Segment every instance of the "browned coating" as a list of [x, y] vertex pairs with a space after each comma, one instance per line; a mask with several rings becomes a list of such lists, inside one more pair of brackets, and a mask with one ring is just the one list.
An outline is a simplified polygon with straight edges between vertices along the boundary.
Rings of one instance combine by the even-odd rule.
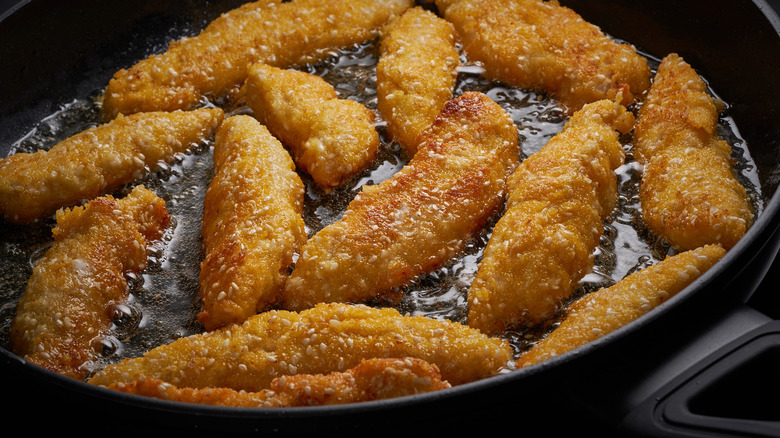
[[634, 135], [635, 154], [644, 167], [640, 188], [640, 200], [642, 204], [642, 217], [649, 228], [679, 250], [693, 249], [709, 243], [717, 243], [730, 250], [752, 224], [754, 212], [744, 186], [736, 179], [731, 156], [731, 147], [718, 134], [718, 102], [707, 93], [706, 85], [692, 67], [676, 54], [669, 54], [661, 63], [646, 101], [639, 111], [637, 124]]
[[217, 133], [214, 145], [214, 176], [205, 195], [202, 228], [205, 258], [200, 267], [200, 292], [203, 304], [199, 319], [208, 331], [232, 323], [241, 323], [248, 317], [268, 308], [276, 302], [286, 279], [293, 255], [306, 240], [307, 236], [302, 215], [304, 186], [287, 151], [258, 121], [248, 115], [237, 115], [225, 120]]
[[10, 331], [11, 346], [14, 353], [33, 363], [58, 373], [82, 380], [90, 373], [89, 362], [99, 356], [101, 336], [107, 333], [113, 319], [112, 305], [122, 303], [127, 297], [128, 288], [125, 274], [141, 272], [147, 265], [147, 242], [160, 238], [170, 220], [164, 201], [142, 186], [138, 186], [125, 198], [117, 200], [110, 196], [94, 199], [83, 207], [59, 210], [57, 214], [57, 226], [53, 229], [54, 244], [37, 264], [20, 301]]
[[406, 284], [417, 276], [443, 264], [462, 251], [468, 238], [478, 231], [501, 205], [505, 191], [505, 179], [518, 163], [517, 131], [507, 113], [484, 94], [468, 92], [446, 104], [432, 125], [421, 134], [420, 148], [410, 162], [391, 178], [373, 186], [365, 186], [348, 207], [342, 219], [324, 228], [311, 238], [304, 247], [282, 295], [282, 305], [287, 309], [300, 310], [322, 302], [364, 302]]

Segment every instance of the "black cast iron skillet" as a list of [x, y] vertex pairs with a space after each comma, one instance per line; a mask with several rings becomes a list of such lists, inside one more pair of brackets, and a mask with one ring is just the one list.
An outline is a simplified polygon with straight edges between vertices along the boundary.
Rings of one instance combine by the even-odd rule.
[[[736, 0], [727, 2], [693, 1], [560, 0], [609, 33], [659, 57], [673, 51], [680, 54], [706, 77], [726, 102], [756, 162], [766, 209], [745, 238], [713, 269], [672, 300], [636, 322], [581, 349], [530, 368], [440, 392], [393, 400], [335, 407], [261, 410], [199, 407], [122, 395], [67, 379], [24, 363], [1, 348], [3, 398], [13, 405], [3, 409], [3, 417], [39, 431], [77, 430], [98, 433], [163, 431], [213, 435], [285, 432], [327, 433], [486, 432], [537, 433], [553, 434], [597, 432], [604, 436], [780, 436], [780, 405], [777, 401], [780, 358], [780, 302], [776, 272], [770, 268], [778, 250], [780, 149], [780, 21], [765, 1]], [[0, 2], [0, 91], [0, 152], [5, 156], [11, 143], [57, 106], [104, 85], [116, 69], [130, 65], [147, 54], [151, 43], [163, 47], [171, 28], [198, 22], [241, 4], [239, 0], [158, 2], [138, 0], [111, 2], [95, 0], [36, 0]], [[22, 420], [31, 411], [33, 420]], [[761, 397], [774, 394], [768, 402]]]

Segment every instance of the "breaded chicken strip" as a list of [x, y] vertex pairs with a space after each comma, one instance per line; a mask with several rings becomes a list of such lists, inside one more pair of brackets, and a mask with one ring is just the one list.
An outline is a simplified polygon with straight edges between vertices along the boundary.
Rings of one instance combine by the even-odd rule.
[[301, 71], [281, 69], [260, 63], [250, 67], [244, 91], [247, 104], [259, 120], [292, 151], [294, 162], [304, 171], [311, 175], [315, 183], [324, 190], [329, 191], [363, 169], [375, 159], [379, 144], [379, 136], [374, 126], [374, 113], [358, 102], [339, 98], [334, 88], [321, 77]]
[[165, 53], [153, 55], [130, 68], [117, 71], [104, 93], [103, 107], [105, 118], [112, 118], [121, 113], [126, 114], [145, 111], [191, 109], [197, 106], [203, 98], [218, 99], [225, 97], [245, 80], [248, 66], [258, 61], [280, 67], [295, 66], [317, 61], [331, 55], [332, 50], [351, 46], [374, 38], [387, 20], [412, 6], [413, 0], [295, 0], [288, 2], [262, 0], [248, 4], [224, 14], [215, 20], [197, 36], [172, 42]]
[[15, 153], [0, 162], [0, 213], [10, 222], [27, 223], [53, 215], [58, 208], [74, 206], [85, 200], [104, 195], [143, 176], [160, 162], [171, 162], [177, 152], [186, 152], [195, 145], [211, 137], [223, 119], [223, 111], [219, 109], [201, 109], [189, 112], [149, 113], [117, 118], [111, 122], [79, 133], [55, 145], [49, 151], [41, 150], [34, 153]]
[[106, 334], [113, 321], [113, 305], [122, 303], [127, 298], [128, 286], [125, 274], [142, 272], [147, 265], [147, 242], [160, 238], [170, 221], [164, 201], [142, 186], [137, 186], [127, 197], [117, 200], [110, 196], [94, 199], [84, 206], [58, 210], [57, 215], [57, 226], [53, 229], [54, 243], [35, 267], [17, 309], [10, 331], [11, 346], [14, 353], [33, 363], [58, 373], [78, 379], [86, 378], [89, 372], [89, 362], [99, 356], [101, 337]]
[[110, 384], [109, 388], [123, 392], [174, 401], [207, 405], [237, 407], [288, 407], [334, 405], [386, 399], [429, 392], [452, 387], [448, 382], [442, 380], [437, 367], [419, 359], [413, 358], [383, 358], [363, 360], [359, 365], [344, 372], [332, 372], [328, 374], [303, 374], [291, 376], [284, 376], [274, 379], [268, 389], [257, 392], [239, 391], [227, 388], [180, 388], [156, 379], [142, 378], [138, 381], [127, 384], [123, 383]]
[[488, 78], [519, 87], [544, 91], [555, 97], [565, 108], [568, 114], [572, 114], [587, 103], [603, 99], [613, 100], [622, 95], [622, 104], [627, 105], [647, 90], [650, 84], [650, 71], [646, 58], [638, 54], [632, 46], [618, 43], [607, 36], [596, 26], [583, 20], [575, 11], [559, 5], [557, 1], [525, 0], [435, 0], [436, 5], [446, 19], [454, 23], [458, 36], [469, 59], [482, 65]]
[[199, 319], [208, 331], [232, 323], [239, 323], [259, 311], [266, 309], [276, 302], [287, 277], [294, 253], [305, 243], [307, 236], [302, 215], [304, 186], [287, 151], [256, 119], [246, 115], [236, 115], [225, 120], [216, 135], [214, 146], [214, 176], [205, 195], [202, 228], [205, 256], [200, 268], [200, 291], [203, 304]]
[[137, 381], [143, 377], [158, 379], [176, 386], [194, 388], [221, 387], [254, 392], [266, 390], [275, 378], [300, 374], [326, 374], [355, 367], [364, 359], [410, 357], [421, 359], [438, 366], [443, 379], [454, 386], [496, 374], [511, 358], [511, 349], [506, 341], [488, 337], [460, 323], [436, 320], [421, 316], [403, 316], [391, 307], [382, 309], [341, 303], [319, 305], [299, 313], [277, 310], [268, 311], [251, 317], [242, 324], [181, 338], [169, 344], [154, 348], [142, 357], [127, 359], [117, 364], [107, 366], [88, 381], [97, 385]]
[[632, 128], [634, 117], [622, 105], [605, 99], [585, 106], [571, 117], [561, 132], [551, 139], [542, 149], [525, 160], [509, 178], [506, 212], [495, 226], [469, 291], [469, 325], [491, 335], [521, 324], [534, 324], [553, 316], [562, 302], [571, 296], [581, 278], [592, 268], [593, 252], [598, 245], [603, 231], [602, 221], [610, 214], [616, 203], [617, 197], [615, 169], [623, 163], [624, 152], [617, 133], [628, 133]]
[[342, 219], [320, 230], [304, 246], [282, 294], [282, 305], [288, 310], [300, 310], [322, 302], [367, 302], [386, 292], [402, 287], [419, 275], [441, 266], [463, 250], [467, 242], [502, 205], [507, 177], [519, 162], [517, 130], [506, 112], [483, 93], [468, 92], [446, 104], [431, 126], [421, 134], [420, 148], [410, 162], [391, 178], [377, 185], [366, 186], [347, 207]]
[[639, 111], [634, 137], [634, 148], [637, 159], [644, 167], [640, 188], [640, 198], [644, 221], [653, 232], [667, 240], [677, 250], [693, 249], [706, 244], [717, 243], [729, 250], [745, 233], [752, 223], [754, 212], [744, 186], [735, 177], [729, 144], [718, 136], [718, 103], [707, 92], [706, 85], [696, 72], [678, 54], [669, 54], [661, 63], [646, 101]]
[[657, 264], [630, 275], [610, 287], [591, 293], [571, 304], [565, 318], [557, 328], [520, 357], [516, 364], [518, 368], [529, 366], [580, 347], [622, 327], [662, 304], [697, 279], [718, 261], [727, 252], [718, 245], [709, 245], [668, 257]]
[[389, 23], [382, 30], [380, 54], [376, 70], [377, 92], [377, 107], [380, 114], [387, 122], [388, 133], [401, 145], [410, 157], [416, 153], [418, 135], [431, 124], [446, 102], [452, 99], [457, 74], [456, 69], [459, 63], [459, 56], [455, 43], [454, 29], [452, 24], [419, 7], [414, 7]]

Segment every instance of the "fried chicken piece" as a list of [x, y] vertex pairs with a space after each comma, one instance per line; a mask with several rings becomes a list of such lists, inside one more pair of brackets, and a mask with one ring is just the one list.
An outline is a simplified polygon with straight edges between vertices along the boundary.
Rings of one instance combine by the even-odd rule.
[[294, 161], [299, 167], [310, 175], [318, 186], [327, 191], [331, 190], [362, 170], [375, 159], [379, 144], [379, 136], [374, 126], [374, 113], [358, 102], [339, 98], [334, 88], [321, 77], [301, 71], [281, 69], [260, 63], [250, 67], [244, 91], [247, 103], [257, 118], [292, 151]]
[[507, 177], [520, 161], [516, 129], [508, 113], [482, 93], [468, 92], [446, 104], [431, 126], [421, 134], [420, 148], [410, 162], [391, 178], [373, 186], [365, 186], [347, 207], [342, 219], [322, 229], [305, 244], [282, 294], [282, 307], [291, 310], [300, 310], [322, 302], [367, 302], [386, 292], [402, 287], [419, 275], [441, 266], [463, 250], [466, 243], [502, 205]]
[[252, 316], [242, 324], [181, 338], [169, 344], [154, 348], [142, 357], [127, 359], [117, 364], [107, 366], [88, 381], [96, 385], [138, 381], [141, 377], [157, 379], [181, 387], [198, 388], [219, 387], [255, 392], [267, 389], [275, 378], [300, 374], [324, 374], [356, 367], [362, 359], [412, 357], [424, 360], [438, 367], [444, 380], [457, 385], [494, 375], [511, 360], [511, 349], [506, 341], [490, 337], [459, 323], [434, 319], [422, 316], [402, 316], [397, 310], [339, 303], [317, 305], [299, 313], [281, 310], [272, 310]]
[[612, 286], [589, 294], [572, 303], [565, 318], [557, 328], [527, 351], [521, 355], [515, 365], [519, 368], [529, 366], [575, 349], [608, 334], [633, 321], [665, 302], [698, 278], [716, 263], [727, 252], [719, 245], [709, 245], [671, 256], [657, 264], [629, 275]]
[[422, 360], [414, 358], [382, 358], [362, 360], [359, 365], [344, 372], [334, 372], [327, 374], [305, 374], [276, 378], [271, 383], [270, 388], [257, 392], [238, 391], [230, 388], [180, 388], [156, 379], [144, 378], [128, 384], [122, 383], [115, 383], [108, 386], [111, 390], [174, 401], [207, 405], [237, 407], [289, 407], [334, 405], [379, 400], [429, 392], [452, 387], [449, 383], [442, 380], [437, 367]]
[[84, 200], [107, 194], [123, 185], [137, 180], [161, 162], [171, 162], [177, 152], [186, 152], [196, 144], [211, 138], [223, 118], [223, 111], [219, 109], [202, 109], [189, 112], [149, 113], [117, 118], [111, 122], [86, 130], [55, 145], [49, 150], [41, 150], [34, 153], [15, 153], [0, 162], [0, 211], [8, 222], [27, 223], [53, 215], [57, 209], [78, 204]]
[[575, 11], [559, 5], [557, 1], [525, 0], [435, 0], [437, 7], [446, 19], [454, 23], [458, 37], [468, 58], [484, 67], [486, 76], [490, 79], [503, 82], [513, 86], [544, 91], [555, 97], [565, 108], [568, 114], [572, 114], [585, 104], [603, 99], [613, 100], [620, 96], [624, 105], [629, 105], [649, 88], [651, 74], [646, 58], [638, 54], [633, 46], [620, 44], [603, 33], [600, 28], [582, 19]]
[[413, 5], [413, 0], [295, 0], [287, 2], [265, 0], [244, 5], [217, 18], [198, 35], [172, 42], [164, 53], [152, 55], [128, 69], [119, 70], [110, 81], [104, 93], [103, 107], [105, 118], [112, 118], [121, 113], [126, 114], [145, 111], [191, 109], [197, 106], [203, 98], [223, 99], [244, 82], [249, 64], [261, 62], [279, 67], [290, 67], [318, 61], [332, 55], [333, 50], [347, 47], [374, 39], [386, 21]]
[[415, 7], [389, 22], [382, 31], [380, 43], [380, 56], [378, 60], [376, 73], [377, 89], [377, 107], [380, 114], [387, 122], [388, 133], [401, 145], [410, 157], [416, 153], [418, 135], [431, 124], [446, 102], [452, 99], [457, 74], [456, 68], [459, 64], [459, 56], [455, 43], [454, 29], [451, 23], [420, 7]]
[[753, 222], [754, 210], [744, 187], [736, 178], [729, 144], [718, 136], [718, 103], [708, 94], [706, 85], [692, 67], [676, 54], [669, 54], [660, 64], [652, 87], [643, 106], [639, 109], [638, 120], [634, 135], [634, 150], [638, 161], [644, 165], [643, 175], [640, 185], [640, 198], [643, 220], [653, 232], [665, 239], [677, 250], [686, 250], [712, 243], [718, 243], [728, 250], [742, 237]]
[[469, 306], [468, 324], [488, 334], [495, 334], [519, 324], [535, 324], [553, 316], [562, 302], [571, 296], [581, 278], [593, 267], [593, 252], [598, 245], [603, 231], [602, 221], [612, 212], [617, 200], [617, 177], [614, 170], [623, 164], [624, 152], [617, 133], [627, 133], [632, 129], [634, 118], [622, 105], [605, 99], [585, 106], [573, 115], [561, 132], [551, 139], [542, 149], [525, 160], [509, 178], [506, 212], [494, 227], [468, 294]]
[[117, 200], [110, 196], [94, 199], [84, 206], [57, 210], [57, 224], [53, 231], [54, 243], [35, 267], [18, 306], [10, 330], [10, 339], [13, 352], [30, 362], [58, 373], [78, 379], [85, 379], [89, 372], [89, 362], [99, 356], [101, 338], [111, 327], [113, 316], [113, 305], [121, 303], [127, 298], [128, 286], [125, 274], [143, 272], [147, 263], [147, 243], [160, 238], [170, 220], [164, 201], [142, 186], [137, 186], [127, 197]]
[[287, 151], [257, 120], [247, 115], [236, 115], [225, 120], [216, 135], [214, 146], [214, 176], [205, 195], [202, 228], [205, 254], [200, 273], [200, 290], [203, 306], [198, 318], [208, 331], [232, 323], [239, 323], [259, 311], [265, 310], [276, 302], [286, 279], [294, 254], [307, 238], [302, 212], [305, 188]]

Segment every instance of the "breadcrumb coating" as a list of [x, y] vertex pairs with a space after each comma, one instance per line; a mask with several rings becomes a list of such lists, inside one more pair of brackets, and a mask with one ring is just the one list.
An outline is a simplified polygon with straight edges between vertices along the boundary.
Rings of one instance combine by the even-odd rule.
[[261, 62], [279, 67], [290, 67], [318, 61], [331, 55], [334, 50], [374, 39], [386, 21], [413, 5], [413, 0], [295, 0], [288, 2], [262, 0], [246, 4], [215, 19], [197, 36], [183, 38], [170, 44], [165, 52], [152, 55], [127, 69], [119, 70], [110, 81], [104, 93], [103, 106], [105, 118], [110, 119], [121, 113], [128, 114], [137, 112], [196, 108], [203, 98], [218, 99], [226, 97], [244, 82], [249, 64]]
[[594, 251], [603, 232], [602, 221], [613, 211], [617, 198], [615, 169], [623, 163], [624, 152], [617, 134], [631, 131], [634, 116], [618, 103], [602, 100], [585, 106], [571, 117], [561, 132], [554, 137], [539, 151], [523, 161], [509, 179], [506, 211], [494, 228], [468, 294], [469, 305], [468, 324], [488, 334], [497, 334], [520, 324], [535, 324], [553, 316], [564, 300], [571, 296], [581, 278], [592, 268]]
[[242, 324], [181, 338], [169, 344], [154, 348], [142, 357], [128, 359], [99, 371], [89, 382], [96, 385], [107, 385], [120, 382], [129, 383], [144, 377], [158, 379], [176, 386], [194, 388], [221, 387], [254, 392], [268, 388], [275, 378], [300, 374], [324, 374], [356, 367], [362, 359], [412, 357], [424, 360], [437, 366], [443, 379], [454, 386], [497, 374], [511, 359], [511, 349], [506, 341], [488, 337], [462, 324], [419, 316], [404, 316], [394, 309], [335, 303], [318, 305], [299, 313], [280, 310], [271, 310], [251, 317]]
[[208, 331], [232, 323], [241, 323], [248, 317], [273, 305], [277, 300], [287, 276], [294, 255], [307, 238], [302, 212], [305, 188], [287, 151], [256, 119], [246, 115], [236, 115], [225, 120], [216, 135], [214, 146], [214, 176], [206, 192], [202, 228], [205, 257], [200, 266], [200, 292], [203, 304], [199, 319]]
[[728, 250], [742, 237], [753, 222], [754, 210], [744, 187], [736, 178], [729, 144], [718, 135], [718, 101], [708, 94], [706, 85], [693, 68], [674, 52], [662, 60], [645, 103], [639, 110], [637, 124], [634, 135], [634, 151], [639, 162], [644, 164], [643, 176], [640, 185], [640, 197], [643, 219], [652, 231], [665, 239], [677, 250], [693, 249], [706, 244], [718, 243]]
[[633, 321], [662, 304], [696, 280], [717, 262], [727, 252], [720, 245], [707, 245], [706, 246], [667, 257], [665, 260], [628, 276], [611, 286], [589, 294], [572, 303], [565, 318], [557, 328], [527, 351], [523, 353], [516, 363], [517, 368], [529, 366], [575, 349], [606, 335]]
[[211, 138], [224, 117], [222, 109], [201, 109], [193, 111], [156, 112], [120, 117], [108, 123], [86, 130], [55, 145], [49, 150], [40, 150], [34, 153], [15, 153], [0, 162], [0, 211], [8, 222], [28, 223], [53, 215], [57, 209], [77, 205], [83, 201], [107, 194], [125, 184], [136, 181], [145, 175], [159, 163], [172, 161], [176, 153], [189, 151], [194, 145]]
[[409, 157], [413, 156], [417, 150], [418, 135], [431, 124], [446, 102], [452, 99], [457, 73], [456, 68], [459, 64], [459, 55], [455, 42], [454, 28], [451, 23], [420, 7], [415, 7], [389, 22], [382, 30], [380, 44], [380, 54], [377, 64], [376, 76], [377, 86], [377, 107], [380, 114], [387, 123], [388, 132], [404, 149]]
[[463, 250], [467, 242], [502, 205], [508, 176], [519, 161], [517, 130], [507, 113], [497, 104], [481, 93], [468, 92], [446, 104], [432, 125], [421, 134], [420, 148], [410, 162], [391, 178], [377, 185], [365, 186], [347, 207], [342, 219], [320, 230], [304, 246], [282, 294], [282, 307], [291, 310], [300, 310], [322, 302], [367, 302], [387, 292], [403, 286], [419, 275], [441, 266]]
[[487, 77], [513, 86], [544, 91], [555, 97], [570, 115], [587, 103], [603, 99], [614, 100], [618, 97], [623, 105], [629, 105], [649, 88], [651, 73], [646, 58], [638, 54], [633, 46], [619, 43], [603, 33], [600, 28], [582, 19], [575, 11], [559, 5], [558, 1], [524, 0], [435, 0], [436, 5], [445, 18], [454, 24], [459, 38], [469, 59], [483, 66]]
[[339, 98], [334, 88], [321, 77], [301, 71], [281, 69], [260, 63], [250, 67], [244, 91], [246, 101], [256, 117], [292, 151], [294, 162], [304, 171], [308, 173], [319, 187], [327, 191], [339, 186], [345, 181], [368, 166], [376, 156], [379, 145], [379, 135], [374, 126], [375, 114], [360, 103], [352, 100]]
[[344, 372], [333, 372], [326, 374], [302, 374], [291, 376], [283, 376], [273, 380], [269, 388], [258, 392], [239, 391], [228, 388], [180, 388], [157, 379], [143, 377], [139, 380], [131, 383], [115, 383], [107, 387], [122, 392], [174, 401], [216, 406], [265, 408], [336, 405], [394, 398], [434, 391], [451, 387], [448, 382], [442, 380], [437, 367], [422, 360], [414, 358], [382, 358], [362, 360], [359, 365]]
[[145, 269], [147, 262], [147, 243], [160, 238], [170, 219], [164, 201], [142, 186], [137, 186], [127, 197], [118, 200], [110, 196], [94, 199], [84, 206], [71, 209], [62, 209], [57, 212], [57, 224], [53, 231], [54, 243], [37, 264], [19, 303], [10, 330], [10, 339], [13, 352], [30, 362], [66, 376], [84, 380], [89, 373], [89, 362], [99, 356], [101, 337], [106, 334], [113, 321], [112, 305], [124, 303], [128, 293], [126, 273], [139, 273]]

